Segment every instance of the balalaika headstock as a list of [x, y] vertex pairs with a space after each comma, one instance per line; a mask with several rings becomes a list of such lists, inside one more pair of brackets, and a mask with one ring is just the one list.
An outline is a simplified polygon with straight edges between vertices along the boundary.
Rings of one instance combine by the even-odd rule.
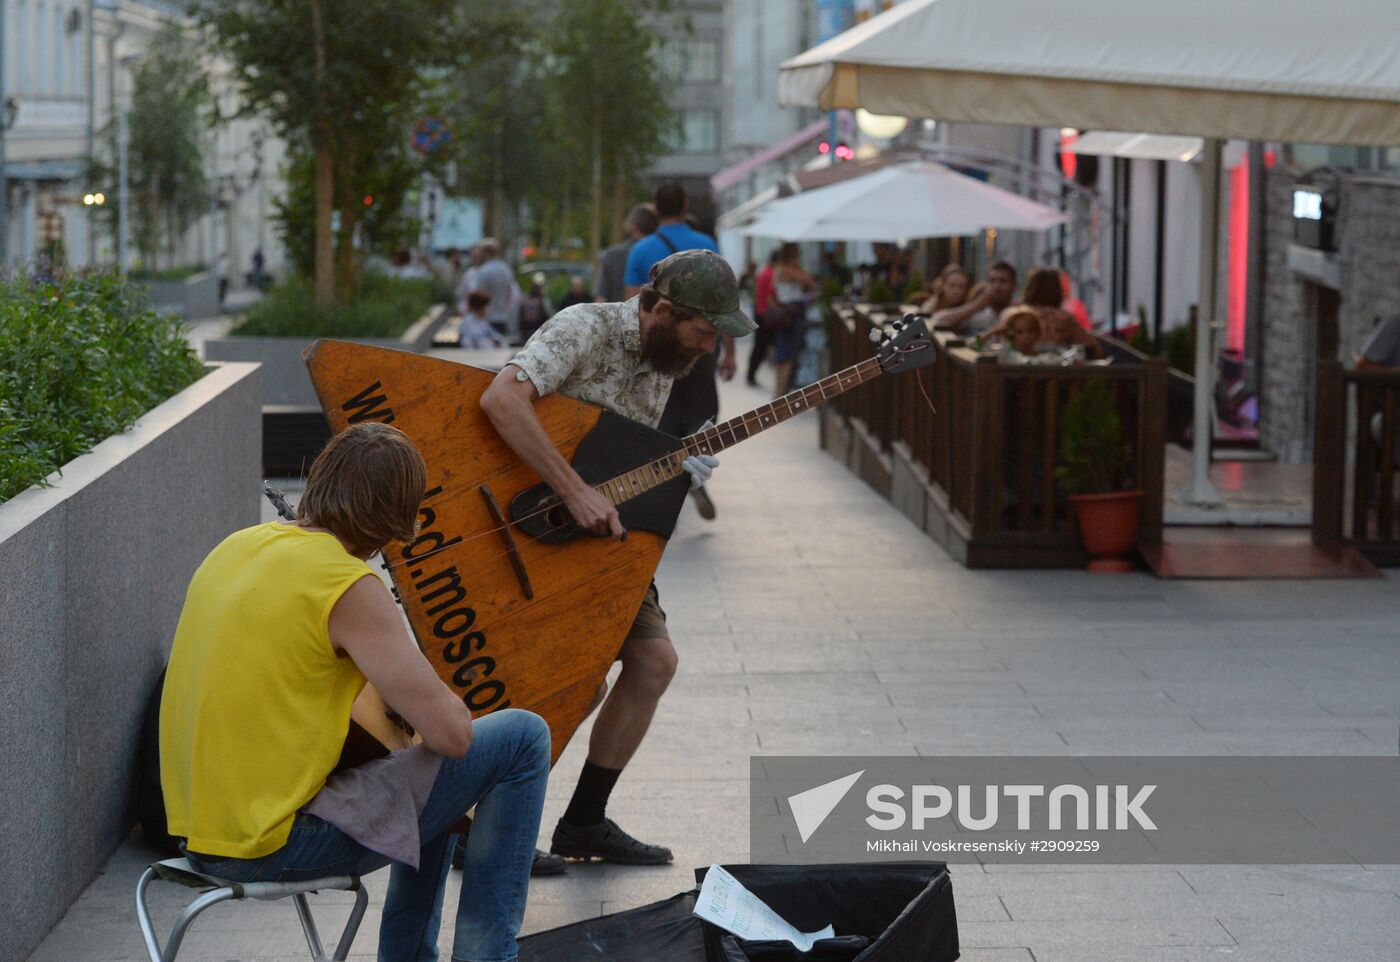
[[934, 345], [923, 319], [916, 315], [910, 314], [890, 324], [888, 328], [871, 327], [870, 338], [877, 346], [877, 355], [882, 370], [887, 374], [895, 374], [932, 364], [935, 358]]

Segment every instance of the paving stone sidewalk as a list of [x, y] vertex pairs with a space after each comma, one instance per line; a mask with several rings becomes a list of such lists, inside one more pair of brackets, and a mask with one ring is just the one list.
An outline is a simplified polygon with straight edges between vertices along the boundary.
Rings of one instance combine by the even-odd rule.
[[[533, 881], [525, 929], [533, 931], [643, 904], [690, 887], [694, 866], [747, 859], [747, 769], [752, 754], [1394, 754], [1400, 732], [1400, 594], [1395, 571], [1382, 580], [1303, 582], [1164, 582], [1145, 574], [1094, 577], [1080, 572], [967, 571], [817, 447], [815, 419], [810, 414], [726, 453], [711, 488], [720, 516], [708, 524], [687, 508], [657, 579], [681, 656], [680, 671], [640, 752], [620, 782], [610, 813], [628, 830], [676, 850], [672, 868], [572, 866], [564, 877]], [[1071, 868], [954, 866], [953, 877], [964, 959], [970, 962], [1309, 962], [1393, 962], [1400, 957], [1400, 869], [1181, 866]], [[132, 904], [135, 879], [153, 854], [133, 836], [32, 956], [31, 962], [85, 962], [144, 959]], [[189, 962], [305, 960], [305, 948], [290, 904], [217, 907], [201, 919], [180, 958]], [[553, 776], [542, 833], [545, 844], [572, 788], [586, 749], [587, 727], [575, 737]], [[355, 945], [355, 959], [373, 959], [385, 873], [367, 879], [374, 904]], [[729, 414], [763, 403], [763, 395], [736, 382], [723, 390]], [[316, 900], [327, 933], [346, 915], [347, 896], [327, 893]], [[450, 956], [452, 889], [441, 945]], [[166, 898], [158, 919], [167, 925], [175, 910]]]

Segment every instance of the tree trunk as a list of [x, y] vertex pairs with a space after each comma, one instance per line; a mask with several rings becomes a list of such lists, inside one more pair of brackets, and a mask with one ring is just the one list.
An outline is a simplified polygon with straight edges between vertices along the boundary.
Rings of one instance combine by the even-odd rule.
[[620, 241], [622, 236], [622, 226], [627, 213], [626, 203], [627, 199], [626, 186], [624, 180], [617, 171], [613, 171], [614, 187], [611, 223], [609, 225], [609, 237], [611, 242]]
[[[315, 160], [315, 188], [314, 281], [315, 298], [318, 305], [324, 307], [332, 305], [335, 299], [334, 252], [332, 229], [332, 212], [334, 200], [334, 168], [332, 150], [332, 134], [323, 116], [316, 127]], [[319, 0], [310, 0], [312, 13], [315, 73], [319, 92], [324, 96], [326, 57], [323, 25]]]
[[315, 158], [315, 231], [314, 280], [316, 303], [326, 308], [335, 302], [334, 269], [334, 238], [332, 230], [332, 219], [334, 184], [333, 162], [329, 145], [317, 146]]
[[147, 226], [142, 239], [142, 255], [145, 261], [145, 268], [152, 271], [158, 269], [158, 263], [161, 229], [161, 222], [159, 206], [159, 199], [155, 191], [148, 189], [145, 196], [146, 210], [146, 222]]
[[504, 178], [503, 163], [503, 154], [504, 124], [500, 123], [496, 126], [493, 142], [493, 183], [490, 214], [491, 234], [501, 246], [503, 251], [508, 249], [504, 235], [504, 211], [505, 201], [503, 185]]
[[358, 226], [360, 214], [350, 202], [341, 211], [340, 230], [337, 243], [335, 277], [337, 300], [343, 303], [354, 299], [358, 291], [358, 279], [354, 235]]
[[592, 184], [590, 205], [589, 250], [596, 251], [601, 250], [601, 222], [603, 201], [602, 153], [600, 121], [595, 117], [592, 134]]

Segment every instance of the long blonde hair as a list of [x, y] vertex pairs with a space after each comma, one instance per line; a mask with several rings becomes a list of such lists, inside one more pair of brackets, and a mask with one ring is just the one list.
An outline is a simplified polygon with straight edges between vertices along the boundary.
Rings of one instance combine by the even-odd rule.
[[[971, 283], [971, 278], [960, 265], [954, 263], [945, 266], [933, 283], [930, 298], [933, 302], [932, 311], [959, 307], [966, 302], [970, 293]], [[963, 296], [957, 303], [945, 303], [943, 295], [947, 280], [954, 275], [961, 275], [965, 281]]]

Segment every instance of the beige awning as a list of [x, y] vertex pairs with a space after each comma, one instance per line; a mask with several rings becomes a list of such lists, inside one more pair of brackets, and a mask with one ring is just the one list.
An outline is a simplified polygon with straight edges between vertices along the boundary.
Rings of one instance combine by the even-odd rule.
[[1100, 131], [1090, 131], [1081, 135], [1065, 149], [1077, 154], [1109, 156], [1131, 159], [1190, 161], [1197, 157], [1203, 149], [1203, 138], [1172, 135]]
[[782, 64], [778, 88], [782, 103], [831, 109], [863, 107], [877, 113], [962, 121], [1336, 144], [1400, 144], [1400, 13], [1395, 0], [1173, 0], [1080, 0], [1056, 5], [1037, 0], [909, 0]]

